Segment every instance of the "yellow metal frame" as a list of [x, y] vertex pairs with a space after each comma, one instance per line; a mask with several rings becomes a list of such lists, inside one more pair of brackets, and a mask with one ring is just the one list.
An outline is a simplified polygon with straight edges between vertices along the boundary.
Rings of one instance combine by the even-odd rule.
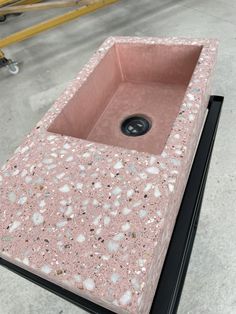
[[12, 4], [15, 5], [24, 5], [38, 3], [44, 1], [42, 0], [17, 0], [17, 1]]
[[18, 13], [34, 11], [43, 10], [54, 9], [59, 8], [63, 8], [75, 6], [80, 6], [87, 5], [89, 1], [69, 0], [60, 0], [58, 1], [53, 1], [45, 2], [37, 4], [26, 4], [18, 3], [10, 6], [5, 6], [1, 8], [0, 9], [0, 15], [4, 15]]
[[0, 6], [6, 5], [10, 3], [14, 2], [14, 0], [0, 0]]
[[[12, 6], [21, 5], [25, 5], [38, 3], [44, 1], [42, 0], [18, 0], [8, 5], [7, 8]], [[1, 8], [1, 4], [0, 6]]]
[[3, 51], [0, 50], [0, 59], [3, 59], [5, 56], [3, 52]]
[[[119, 1], [117, 0], [108, 0], [86, 1], [83, 0], [79, 2], [82, 6], [75, 10], [68, 12], [64, 14], [50, 19], [32, 26], [12, 34], [4, 38], [0, 39], [0, 49], [8, 46], [15, 43], [20, 42], [36, 35], [47, 30], [51, 29], [68, 22], [79, 17], [95, 11], [101, 8]], [[15, 4], [19, 5], [19, 1], [22, 4], [27, 4], [30, 2], [42, 2], [40, 1], [33, 1], [26, 0], [16, 1], [12, 4], [13, 0], [0, 0], [0, 7], [4, 5], [9, 4], [14, 6]]]

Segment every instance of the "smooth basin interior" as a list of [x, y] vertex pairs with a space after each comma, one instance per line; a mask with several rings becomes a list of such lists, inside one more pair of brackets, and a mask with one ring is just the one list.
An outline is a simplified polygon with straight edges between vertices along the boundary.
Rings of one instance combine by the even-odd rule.
[[[187, 88], [201, 51], [202, 47], [191, 45], [151, 45], [123, 43], [114, 45], [94, 70], [87, 80], [51, 124], [47, 131], [97, 142], [155, 154], [161, 154], [178, 113]], [[131, 116], [143, 116], [149, 120], [151, 126], [148, 132], [140, 136], [126, 136], [120, 128], [124, 120]]]

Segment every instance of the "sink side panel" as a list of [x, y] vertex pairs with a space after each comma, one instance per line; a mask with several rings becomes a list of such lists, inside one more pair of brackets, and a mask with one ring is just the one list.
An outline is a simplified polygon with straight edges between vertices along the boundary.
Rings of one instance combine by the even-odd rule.
[[100, 116], [108, 104], [110, 99], [118, 87], [121, 80], [121, 74], [114, 45], [107, 53], [105, 56], [81, 87], [52, 123], [47, 131], [61, 134], [75, 137], [85, 139]]
[[202, 49], [202, 46], [178, 45], [156, 45], [134, 44], [126, 44], [125, 43], [117, 45], [117, 49], [122, 70], [125, 80], [139, 82], [157, 82], [167, 84], [178, 84], [187, 86], [194, 70]]

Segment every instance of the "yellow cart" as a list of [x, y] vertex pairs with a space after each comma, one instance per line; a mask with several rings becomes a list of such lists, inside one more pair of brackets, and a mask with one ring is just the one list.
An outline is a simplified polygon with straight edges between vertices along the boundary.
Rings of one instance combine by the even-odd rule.
[[89, 13], [108, 5], [116, 2], [119, 0], [71, 0], [49, 1], [45, 2], [40, 0], [0, 0], [0, 22], [4, 22], [7, 20], [7, 16], [12, 14], [16, 15], [25, 12], [39, 11], [53, 9], [71, 7], [76, 7], [76, 9], [70, 11], [37, 24], [12, 34], [4, 38], [0, 38], [0, 68], [7, 67], [11, 74], [16, 74], [19, 72], [19, 68], [18, 63], [6, 58], [2, 50], [1, 49], [17, 42], [19, 42], [34, 36], [40, 33], [53, 28]]

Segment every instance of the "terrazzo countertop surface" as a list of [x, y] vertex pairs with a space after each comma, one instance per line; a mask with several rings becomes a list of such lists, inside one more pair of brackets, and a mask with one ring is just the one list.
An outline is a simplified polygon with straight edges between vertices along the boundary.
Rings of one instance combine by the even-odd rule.
[[[0, 171], [0, 256], [32, 272], [112, 310], [117, 313], [148, 313], [152, 302], [170, 239], [205, 116], [210, 92], [210, 80], [216, 57], [217, 41], [209, 40], [169, 38], [165, 39], [149, 38], [112, 37], [107, 39], [84, 68], [15, 152], [12, 157]], [[48, 127], [85, 81], [115, 42], [173, 45], [192, 45], [203, 46], [200, 57], [187, 90], [177, 118], [161, 155], [154, 155], [96, 143], [48, 132]]]

